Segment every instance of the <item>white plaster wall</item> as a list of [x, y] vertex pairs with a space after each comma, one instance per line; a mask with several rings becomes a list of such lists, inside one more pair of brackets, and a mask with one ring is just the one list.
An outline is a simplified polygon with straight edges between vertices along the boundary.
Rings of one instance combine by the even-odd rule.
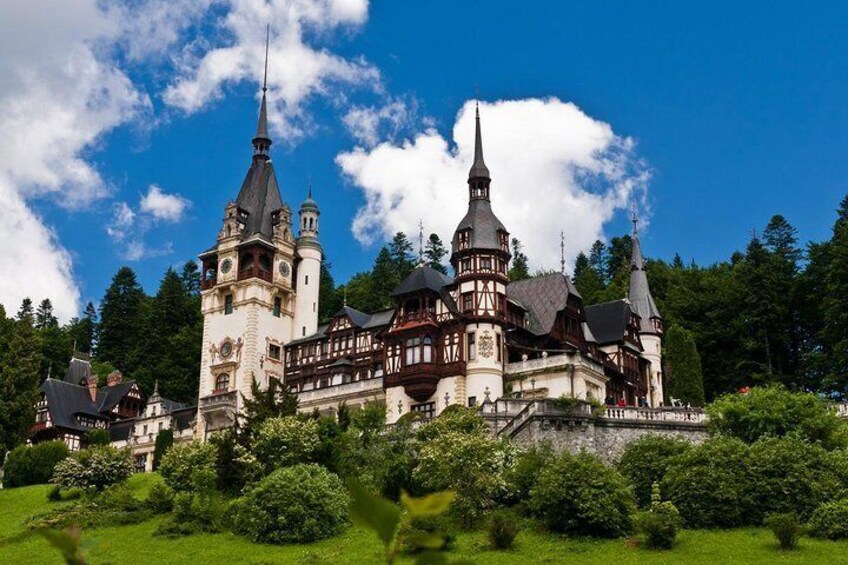
[[[467, 333], [476, 331], [476, 355], [474, 360], [468, 359], [466, 365], [465, 393], [467, 397], [476, 397], [478, 405], [485, 400], [485, 392], [488, 387], [490, 400], [495, 401], [503, 395], [503, 361], [498, 361], [497, 342], [496, 335], [501, 335], [501, 328], [495, 324], [487, 323], [473, 323], [466, 326], [465, 346], [467, 347]], [[481, 354], [481, 340], [487, 333], [492, 338], [493, 346], [492, 354], [486, 357]]]
[[649, 394], [649, 402], [652, 407], [658, 407], [663, 405], [663, 386], [661, 337], [653, 334], [641, 334], [640, 336], [644, 350], [642, 356], [650, 361], [649, 384], [655, 387]]
[[293, 332], [293, 339], [297, 339], [314, 334], [317, 330], [318, 322], [318, 306], [322, 255], [321, 250], [310, 246], [305, 246], [297, 250], [302, 259], [298, 266], [296, 303], [294, 315]]

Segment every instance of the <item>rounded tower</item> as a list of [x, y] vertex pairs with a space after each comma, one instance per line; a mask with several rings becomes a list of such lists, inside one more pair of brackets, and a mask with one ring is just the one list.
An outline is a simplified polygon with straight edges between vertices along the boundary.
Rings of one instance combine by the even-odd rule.
[[323, 251], [318, 239], [318, 224], [320, 213], [317, 203], [313, 198], [311, 186], [307, 198], [301, 205], [299, 212], [299, 234], [296, 245], [298, 259], [295, 284], [296, 298], [293, 339], [296, 339], [314, 334], [317, 330], [318, 322], [318, 307], [321, 271], [321, 265], [323, 257]]
[[465, 393], [469, 404], [479, 404], [487, 400], [494, 401], [503, 395], [504, 331], [506, 324], [506, 290], [508, 283], [508, 266], [511, 255], [509, 249], [509, 233], [492, 211], [490, 199], [491, 178], [483, 157], [479, 107], [476, 114], [475, 148], [474, 161], [469, 173], [469, 204], [468, 211], [454, 233], [450, 260], [455, 272], [454, 298], [466, 322], [464, 345], [466, 368]]

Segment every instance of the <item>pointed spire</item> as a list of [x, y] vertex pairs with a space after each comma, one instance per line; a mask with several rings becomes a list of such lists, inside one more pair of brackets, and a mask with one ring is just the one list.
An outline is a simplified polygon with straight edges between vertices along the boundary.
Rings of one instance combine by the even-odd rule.
[[632, 309], [640, 316], [641, 332], [646, 333], [661, 333], [662, 329], [661, 321], [662, 317], [657, 307], [650, 290], [638, 233], [638, 218], [635, 208], [631, 220], [633, 224], [631, 259], [631, 270], [628, 296]]
[[272, 142], [268, 130], [267, 109], [266, 97], [267, 87], [267, 78], [270, 30], [270, 23], [266, 28], [266, 40], [265, 61], [262, 94], [259, 117], [256, 135], [252, 141], [254, 148], [254, 157], [269, 159], [268, 151]]
[[489, 171], [484, 161], [483, 153], [481, 127], [479, 109], [479, 101], [476, 106], [476, 120], [475, 143], [474, 161], [469, 173], [469, 180], [479, 178], [489, 179], [490, 175]]
[[419, 218], [419, 248], [418, 253], [419, 257], [418, 264], [419, 267], [424, 266], [425, 263], [424, 258], [424, 226], [423, 221]]
[[561, 273], [565, 275], [565, 239], [564, 230], [561, 230], [560, 237], [561, 241], [560, 243], [561, 251]]
[[634, 204], [632, 212], [631, 221], [633, 225], [631, 259], [631, 271], [638, 270], [644, 270], [644, 261], [641, 249], [641, 245], [638, 236], [638, 213]]

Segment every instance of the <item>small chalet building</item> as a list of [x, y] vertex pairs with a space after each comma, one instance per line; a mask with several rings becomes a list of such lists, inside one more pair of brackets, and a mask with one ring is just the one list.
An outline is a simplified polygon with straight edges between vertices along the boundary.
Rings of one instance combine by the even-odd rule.
[[121, 373], [116, 370], [107, 376], [106, 386], [98, 387], [98, 377], [92, 373], [88, 355], [74, 353], [64, 379], [47, 378], [41, 386], [42, 399], [36, 404], [36, 422], [30, 429], [30, 439], [32, 443], [56, 439], [64, 441], [73, 452], [83, 447], [85, 434], [93, 429], [109, 429], [113, 422], [136, 418], [144, 407], [144, 397], [134, 381], [123, 381]]

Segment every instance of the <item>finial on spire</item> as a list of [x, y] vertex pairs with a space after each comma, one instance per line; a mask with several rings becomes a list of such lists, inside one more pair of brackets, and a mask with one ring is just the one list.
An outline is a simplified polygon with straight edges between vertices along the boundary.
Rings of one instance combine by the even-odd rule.
[[311, 199], [313, 198], [312, 184], [311, 179], [310, 179], [308, 183], [308, 198]]
[[153, 393], [154, 396], [159, 394], [159, 383], [158, 379], [156, 379], [154, 384], [154, 388]]
[[633, 225], [633, 235], [634, 237], [638, 236], [638, 217], [637, 208], [634, 202], [632, 206], [632, 210], [631, 221]]
[[269, 159], [269, 149], [272, 142], [269, 135], [267, 119], [267, 106], [266, 101], [268, 61], [270, 30], [270, 23], [266, 28], [266, 42], [265, 61], [261, 103], [256, 135], [252, 141], [254, 148], [254, 158], [258, 158]]
[[565, 275], [565, 239], [564, 230], [561, 230], [560, 235], [561, 243], [560, 241], [561, 253], [561, 273]]
[[469, 173], [469, 180], [477, 178], [481, 178], [490, 179], [489, 171], [484, 161], [483, 154], [481, 127], [479, 108], [479, 101], [476, 101], [475, 116], [476, 123], [475, 136], [475, 142], [474, 159], [473, 164]]
[[419, 226], [419, 266], [424, 266], [424, 226], [423, 221], [419, 218], [418, 228]]
[[346, 307], [347, 305], [347, 287], [345, 284], [343, 287], [343, 306]]
[[270, 30], [270, 22], [266, 26], [266, 38], [265, 61], [264, 72], [263, 85], [262, 89], [263, 93], [267, 91], [267, 83], [268, 61], [269, 48]]

